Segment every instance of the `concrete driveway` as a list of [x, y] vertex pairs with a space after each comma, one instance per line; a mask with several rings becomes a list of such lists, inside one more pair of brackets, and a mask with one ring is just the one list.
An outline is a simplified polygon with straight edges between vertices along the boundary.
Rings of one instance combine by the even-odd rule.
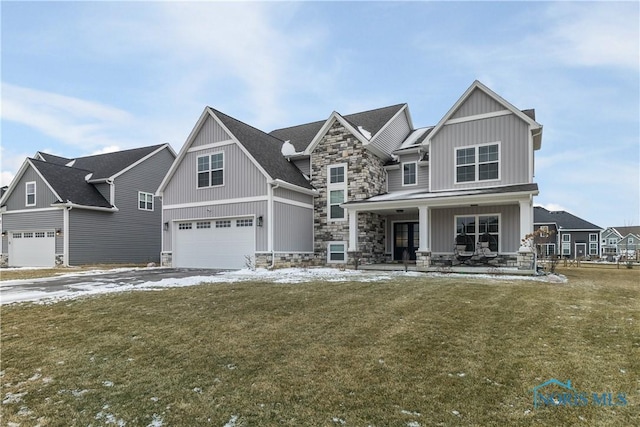
[[83, 272], [67, 274], [56, 277], [22, 280], [0, 281], [0, 305], [26, 301], [36, 301], [56, 299], [69, 299], [84, 295], [162, 287], [185, 286], [209, 281], [216, 281], [216, 277], [222, 270], [202, 269], [143, 268], [127, 268], [111, 270]]

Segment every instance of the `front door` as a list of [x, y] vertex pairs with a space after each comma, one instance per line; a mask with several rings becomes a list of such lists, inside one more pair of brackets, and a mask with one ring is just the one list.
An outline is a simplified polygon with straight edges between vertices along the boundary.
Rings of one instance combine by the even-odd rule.
[[575, 246], [575, 258], [581, 258], [586, 256], [586, 243], [576, 243]]
[[419, 247], [419, 222], [399, 222], [394, 224], [394, 260], [401, 261], [403, 260], [403, 254], [406, 250], [408, 254], [409, 260], [416, 260], [416, 251]]

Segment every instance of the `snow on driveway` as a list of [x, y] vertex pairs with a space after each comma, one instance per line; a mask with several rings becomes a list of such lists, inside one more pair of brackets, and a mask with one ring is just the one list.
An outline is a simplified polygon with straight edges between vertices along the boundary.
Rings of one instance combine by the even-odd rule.
[[[362, 282], [373, 282], [388, 281], [405, 277], [429, 277], [433, 278], [454, 277], [466, 277], [476, 279], [509, 280], [535, 280], [549, 282], [566, 282], [566, 278], [559, 276], [540, 276], [536, 277], [504, 275], [439, 273], [427, 273], [396, 271], [378, 271], [344, 270], [332, 268], [292, 268], [272, 270], [263, 269], [228, 271], [221, 272], [212, 270], [210, 275], [205, 269], [192, 272], [157, 268], [120, 268], [118, 269], [75, 272], [47, 278], [5, 281], [0, 281], [0, 305], [4, 305], [21, 302], [51, 303], [56, 301], [74, 299], [79, 297], [137, 290], [157, 290], [169, 288], [192, 286], [204, 283], [231, 283], [255, 281], [290, 284], [316, 281], [337, 282], [349, 281]], [[156, 274], [155, 280], [139, 280], [134, 273], [141, 277]], [[61, 279], [70, 279], [61, 284]]]

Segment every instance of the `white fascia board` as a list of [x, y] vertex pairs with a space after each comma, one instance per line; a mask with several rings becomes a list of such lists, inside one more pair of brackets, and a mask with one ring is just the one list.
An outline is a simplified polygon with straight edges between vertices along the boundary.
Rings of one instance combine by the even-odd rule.
[[77, 204], [70, 202], [65, 202], [67, 203], [58, 204], [54, 205], [57, 206], [71, 208], [100, 211], [105, 212], [117, 212], [120, 210], [116, 207], [109, 208], [84, 205]]
[[157, 196], [161, 196], [168, 183], [175, 173], [177, 169], [186, 155], [188, 150], [191, 146], [201, 128], [209, 116], [213, 116], [209, 107], [205, 107], [201, 115], [186, 140], [174, 161], [161, 183], [155, 195]]
[[512, 203], [516, 203], [522, 200], [527, 200], [533, 194], [530, 192], [515, 192], [517, 193], [489, 194], [473, 195], [442, 197], [420, 198], [386, 201], [373, 201], [353, 202], [340, 205], [348, 210], [381, 210], [401, 208], [408, 208], [421, 206], [436, 207], [468, 207], [469, 205], [476, 204], [480, 206], [503, 205]]
[[318, 196], [319, 192], [314, 189], [309, 189], [295, 185], [280, 179], [276, 179], [269, 182], [272, 185], [276, 185], [280, 187], [305, 194], [313, 196]]
[[26, 171], [28, 167], [31, 167], [47, 186], [54, 195], [58, 201], [62, 201], [62, 199], [59, 195], [42, 175], [39, 170], [35, 167], [29, 158], [27, 158], [15, 176], [6, 192], [0, 200], [0, 205], [3, 205], [6, 201], [11, 193], [14, 191], [18, 184], [18, 183], [22, 176]]
[[339, 121], [349, 132], [365, 146], [369, 144], [369, 142], [358, 130], [353, 128], [338, 112], [334, 111], [330, 116], [325, 122], [312, 141], [302, 154], [306, 155], [310, 155], [316, 147], [322, 138], [327, 132], [333, 124], [335, 120]]
[[41, 208], [29, 209], [24, 209], [9, 211], [2, 211], [2, 215], [18, 214], [29, 213], [38, 212], [55, 211], [61, 209], [60, 205], [55, 205], [56, 207]]
[[518, 109], [499, 95], [477, 80], [472, 83], [472, 84], [454, 104], [436, 125], [431, 133], [426, 137], [425, 142], [430, 142], [431, 140], [446, 123], [455, 112], [468, 98], [475, 89], [479, 89], [509, 110], [524, 121], [529, 124], [531, 130], [543, 127], [541, 125]]

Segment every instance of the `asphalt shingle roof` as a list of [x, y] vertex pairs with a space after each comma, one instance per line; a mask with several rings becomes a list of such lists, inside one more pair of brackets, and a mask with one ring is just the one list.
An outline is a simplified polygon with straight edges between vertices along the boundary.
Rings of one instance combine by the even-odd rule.
[[38, 152], [38, 153], [46, 162], [51, 163], [62, 165], [65, 165], [71, 161], [72, 159], [62, 157], [42, 152]]
[[556, 223], [559, 228], [578, 230], [590, 230], [601, 229], [601, 227], [580, 218], [565, 211], [549, 211], [543, 207], [537, 206], [534, 209], [534, 224]]
[[80, 205], [102, 207], [111, 207], [110, 203], [103, 197], [93, 185], [86, 182], [85, 178], [91, 171], [73, 167], [69, 167], [62, 165], [34, 159], [30, 159], [31, 162], [53, 189], [62, 198], [62, 203], [71, 202]]
[[282, 154], [282, 149], [283, 141], [277, 138], [214, 109], [209, 107], [238, 140], [265, 170], [273, 179], [280, 179], [286, 182], [308, 189], [314, 189], [311, 185], [295, 165], [289, 162]]
[[[398, 104], [390, 106], [372, 110], [342, 116], [356, 129], [360, 126], [365, 130], [374, 135], [402, 108], [407, 104]], [[289, 141], [295, 148], [297, 152], [302, 152], [307, 148], [327, 120], [325, 120], [274, 130], [268, 134], [284, 141]]]
[[166, 144], [157, 145], [132, 149], [115, 152], [77, 158], [72, 166], [76, 168], [88, 170], [94, 173], [91, 179], [105, 179], [110, 177], [138, 161]]

